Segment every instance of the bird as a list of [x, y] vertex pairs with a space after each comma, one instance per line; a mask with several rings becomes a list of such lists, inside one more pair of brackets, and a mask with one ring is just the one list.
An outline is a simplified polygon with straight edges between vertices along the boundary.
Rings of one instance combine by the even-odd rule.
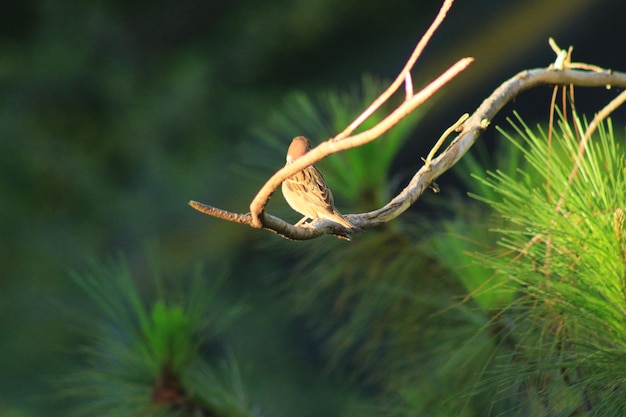
[[[319, 219], [326, 219], [352, 230], [360, 230], [341, 215], [334, 205], [334, 199], [332, 193], [320, 171], [312, 164], [282, 182], [282, 192], [285, 199], [291, 208], [304, 216], [295, 226], [302, 226], [309, 218], [313, 222]], [[309, 140], [303, 136], [297, 136], [292, 141], [288, 149], [286, 157], [286, 166], [290, 164], [307, 153], [310, 149]]]

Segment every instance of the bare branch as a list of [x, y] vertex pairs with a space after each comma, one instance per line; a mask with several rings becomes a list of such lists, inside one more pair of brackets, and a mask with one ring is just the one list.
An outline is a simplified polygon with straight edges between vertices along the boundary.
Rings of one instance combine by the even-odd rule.
[[437, 29], [446, 17], [447, 13], [452, 5], [453, 0], [445, 0], [431, 25], [419, 41], [411, 55], [397, 77], [381, 95], [373, 101], [371, 105], [360, 115], [343, 131], [331, 140], [341, 140], [347, 137], [377, 110], [396, 92], [403, 83], [405, 83], [407, 94], [406, 96], [408, 100], [412, 95], [413, 89], [410, 72]]
[[596, 114], [592, 121], [585, 132], [582, 143], [586, 144], [601, 122], [605, 119], [614, 111], [623, 104], [626, 100], [626, 90], [625, 90], [612, 100]]
[[[494, 117], [504, 106], [522, 92], [541, 85], [573, 85], [581, 87], [604, 87], [609, 85], [626, 88], [626, 73], [606, 71], [596, 72], [577, 70], [557, 70], [549, 68], [540, 68], [520, 72], [497, 88], [463, 124], [462, 130], [445, 150], [417, 172], [405, 189], [384, 206], [371, 212], [346, 216], [350, 222], [363, 229], [374, 227], [391, 220], [401, 214], [412, 205], [435, 180], [454, 165], [467, 152]], [[411, 99], [405, 102], [378, 125], [371, 129], [338, 142], [325, 142], [290, 165], [278, 171], [259, 192], [253, 203], [259, 201], [264, 204], [280, 182], [294, 173], [330, 154], [371, 141], [390, 128], [400, 119], [408, 114], [415, 104], [413, 100], [421, 102], [420, 95], [425, 94], [423, 89]], [[268, 229], [284, 237], [297, 240], [311, 239], [326, 234], [333, 234], [346, 237], [345, 231], [336, 225], [327, 222], [315, 225], [315, 228], [297, 228], [278, 218], [260, 212], [259, 225], [256, 225], [251, 214], [240, 214], [232, 213], [196, 202], [189, 202], [193, 207], [207, 214], [228, 220]], [[624, 92], [614, 102], [624, 99]]]
[[243, 214], [231, 212], [208, 205], [192, 200], [187, 204], [196, 210], [200, 212], [214, 217], [233, 222], [251, 225], [251, 218], [250, 214]]
[[[307, 240], [315, 238], [325, 234], [332, 234], [342, 239], [350, 240], [349, 236], [343, 228], [329, 221], [323, 222], [317, 222], [315, 228], [307, 227], [296, 227], [277, 217], [264, 213], [263, 217], [264, 229], [274, 232], [287, 239], [296, 240]], [[248, 225], [252, 227], [252, 217], [249, 213], [243, 214], [231, 212], [208, 205], [192, 200], [188, 204], [196, 210], [207, 215], [229, 221]]]
[[391, 220], [401, 214], [417, 200], [435, 179], [451, 168], [470, 148], [475, 142], [478, 137], [487, 127], [493, 118], [503, 107], [520, 93], [529, 89], [542, 85], [566, 85], [570, 84], [583, 87], [603, 87], [610, 85], [626, 87], [626, 73], [604, 71], [600, 72], [593, 72], [577, 70], [556, 70], [547, 68], [522, 71], [501, 85], [487, 98], [464, 124], [461, 132], [445, 150], [427, 166], [423, 166], [415, 175], [405, 189], [382, 208], [361, 215], [363, 222], [357, 224], [364, 229], [368, 223], [377, 224]]
[[405, 86], [405, 95], [406, 99], [410, 99], [413, 96], [414, 92], [413, 84], [412, 79], [410, 72], [406, 74], [404, 82]]
[[[444, 0], [444, 4], [433, 22], [414, 50], [404, 67], [392, 84], [358, 117], [338, 135], [324, 142], [286, 166], [278, 170], [261, 188], [251, 202], [250, 213], [244, 214], [230, 212], [194, 201], [188, 202], [193, 208], [206, 214], [226, 220], [269, 230], [289, 239], [300, 240], [310, 239], [329, 233], [349, 241], [348, 231], [339, 225], [319, 219], [305, 227], [297, 227], [264, 212], [268, 200], [284, 180], [305, 168], [332, 154], [368, 143], [380, 137], [427, 100], [435, 93], [471, 64], [474, 58], [464, 58], [460, 60], [420, 91], [414, 94], [411, 73], [412, 68], [435, 31], [443, 20], [453, 1]], [[522, 71], [498, 87], [466, 121], [463, 117], [443, 134], [429, 153], [424, 165], [414, 176], [405, 189], [384, 206], [371, 212], [346, 216], [352, 224], [364, 230], [394, 219], [411, 206], [435, 180], [460, 160], [490, 123], [494, 116], [509, 102], [523, 91], [542, 85], [565, 85], [587, 87], [613, 86], [626, 87], [626, 73], [613, 72], [588, 64], [571, 62], [571, 47], [565, 52], [551, 38], [549, 44], [557, 55], [555, 62], [547, 68]], [[354, 131], [397, 91], [404, 82], [405, 88], [405, 100], [393, 111], [375, 126], [365, 131], [352, 135]], [[434, 156], [449, 134], [458, 128], [463, 128], [452, 143], [438, 156]], [[626, 94], [622, 93], [595, 118], [603, 117], [626, 100]], [[595, 127], [592, 123], [585, 136], [589, 136]]]

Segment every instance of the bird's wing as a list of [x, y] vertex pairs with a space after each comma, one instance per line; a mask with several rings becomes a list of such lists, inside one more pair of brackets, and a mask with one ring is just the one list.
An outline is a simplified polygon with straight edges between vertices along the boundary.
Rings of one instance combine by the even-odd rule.
[[333, 211], [334, 201], [332, 193], [327, 185], [325, 180], [320, 172], [314, 166], [310, 166], [284, 181], [284, 183], [292, 192], [297, 193], [302, 197], [307, 199], [313, 205], [317, 207]]

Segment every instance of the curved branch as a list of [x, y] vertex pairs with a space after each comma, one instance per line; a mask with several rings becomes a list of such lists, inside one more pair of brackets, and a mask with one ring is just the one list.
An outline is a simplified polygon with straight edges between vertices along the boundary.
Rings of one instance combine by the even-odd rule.
[[[431, 184], [436, 179], [458, 162], [461, 158], [470, 148], [500, 110], [522, 92], [541, 85], [573, 85], [583, 87], [602, 87], [611, 86], [626, 87], [626, 73], [605, 71], [595, 72], [576, 70], [557, 70], [550, 68], [541, 68], [522, 71], [498, 87], [463, 124], [462, 130], [453, 141], [441, 154], [419, 170], [404, 189], [386, 205], [379, 209], [360, 215], [364, 223], [375, 225], [391, 220], [401, 214], [416, 201]], [[367, 225], [355, 223], [364, 229]]]
[[[398, 216], [411, 206], [436, 179], [458, 162], [471, 147], [501, 109], [523, 91], [542, 85], [571, 85], [583, 87], [599, 87], [614, 86], [626, 88], [626, 73], [606, 71], [565, 70], [549, 67], [522, 71], [498, 87], [476, 110], [462, 125], [462, 130], [444, 151], [419, 170], [404, 189], [385, 206], [367, 213], [346, 215], [350, 222], [362, 229], [374, 227], [391, 220]], [[472, 60], [466, 59], [460, 61], [434, 82], [402, 104], [378, 125], [366, 131], [339, 141], [326, 141], [287, 167], [276, 172], [261, 189], [251, 204], [257, 210], [257, 219], [253, 213], [242, 214], [230, 212], [193, 201], [189, 203], [195, 209], [212, 216], [258, 228], [262, 227], [289, 239], [304, 240], [315, 238], [325, 234], [333, 234], [339, 237], [349, 239], [344, 229], [330, 222], [318, 221], [314, 227], [296, 227], [276, 217], [264, 213], [262, 209], [273, 192], [282, 181], [296, 172], [326, 156], [374, 140], [413, 110], [441, 86], [436, 82], [441, 79], [444, 84], [459, 71], [458, 66], [465, 68]]]

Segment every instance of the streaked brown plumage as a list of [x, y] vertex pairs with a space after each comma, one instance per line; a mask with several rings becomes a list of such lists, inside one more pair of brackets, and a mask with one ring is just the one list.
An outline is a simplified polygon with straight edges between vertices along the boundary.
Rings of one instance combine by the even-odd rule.
[[[318, 219], [326, 219], [339, 224], [349, 229], [358, 229], [340, 214], [334, 206], [334, 201], [332, 193], [322, 175], [315, 167], [311, 165], [287, 179], [282, 184], [282, 192], [288, 204], [296, 211], [305, 216], [295, 225], [301, 225], [308, 219], [314, 221]], [[287, 153], [286, 162], [287, 165], [308, 152], [310, 148], [308, 139], [302, 136], [298, 136], [293, 139]]]

